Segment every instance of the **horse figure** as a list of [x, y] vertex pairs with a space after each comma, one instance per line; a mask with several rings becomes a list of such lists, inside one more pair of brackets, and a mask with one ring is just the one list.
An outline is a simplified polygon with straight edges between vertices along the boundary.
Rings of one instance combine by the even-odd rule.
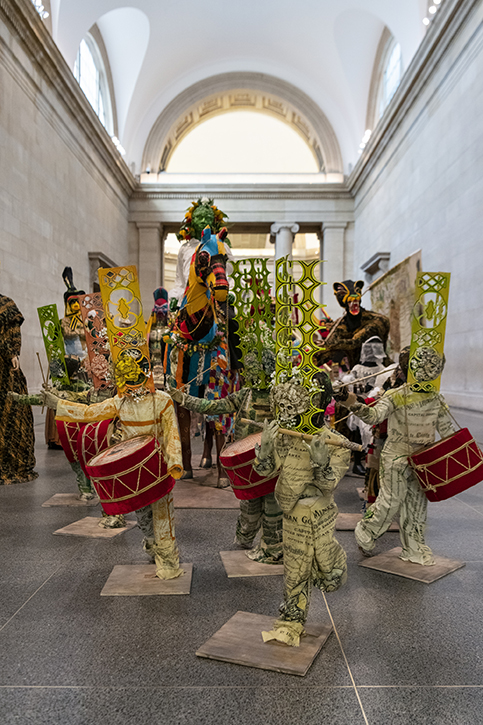
[[[226, 274], [226, 249], [223, 241], [227, 233], [224, 228], [216, 236], [208, 225], [203, 231], [200, 242], [192, 258], [186, 290], [170, 334], [165, 360], [166, 373], [176, 380], [176, 386], [191, 395], [213, 399], [223, 397], [233, 391], [230, 373], [230, 359], [228, 343], [228, 296], [229, 286]], [[211, 416], [206, 431], [202, 467], [211, 468], [211, 450], [213, 438], [213, 423], [215, 423], [217, 451], [218, 455], [224, 445], [224, 436], [231, 423], [229, 416]], [[192, 478], [190, 425], [191, 421], [190, 411], [178, 405], [178, 419], [181, 437], [184, 472], [182, 478]], [[218, 485], [225, 485], [221, 466], [218, 461]]]

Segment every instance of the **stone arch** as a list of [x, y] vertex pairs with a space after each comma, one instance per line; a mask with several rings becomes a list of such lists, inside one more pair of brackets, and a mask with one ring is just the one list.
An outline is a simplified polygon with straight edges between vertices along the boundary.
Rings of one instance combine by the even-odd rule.
[[152, 172], [164, 171], [174, 149], [184, 137], [200, 123], [216, 115], [236, 110], [251, 110], [270, 114], [290, 125], [306, 142], [314, 153], [320, 172], [331, 173], [343, 173], [343, 163], [338, 141], [330, 122], [316, 103], [302, 91], [281, 79], [260, 73], [231, 72], [213, 76], [191, 86], [186, 89], [170, 102], [158, 117], [149, 134], [143, 153], [142, 171], [149, 167]]

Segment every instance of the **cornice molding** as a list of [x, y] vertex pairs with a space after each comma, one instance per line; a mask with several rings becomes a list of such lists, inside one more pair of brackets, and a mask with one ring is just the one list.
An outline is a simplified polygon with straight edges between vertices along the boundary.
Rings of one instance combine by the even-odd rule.
[[[99, 160], [97, 171], [112, 185], [106, 175], [106, 169], [116, 179], [125, 194], [129, 196], [136, 186], [136, 181], [85, 97], [58, 48], [34, 7], [29, 0], [0, 0], [0, 19], [22, 46], [25, 53], [42, 77], [55, 92], [58, 101], [68, 113], [70, 122], [76, 126], [83, 136], [83, 141], [87, 137]], [[9, 60], [4, 64], [18, 82], [22, 77], [24, 90], [31, 86], [29, 95], [35, 97], [35, 103], [48, 121], [62, 137], [84, 166], [92, 173], [93, 160], [86, 151], [81, 141], [46, 97], [31, 70], [24, 67], [8, 45], [2, 40], [2, 60]]]
[[446, 0], [435, 17], [403, 77], [400, 85], [371, 136], [369, 141], [347, 181], [347, 188], [355, 197], [374, 170], [377, 164], [387, 149], [401, 125], [436, 71], [443, 56], [476, 7], [480, 4], [481, 0]]
[[140, 183], [131, 196], [131, 201], [155, 200], [159, 199], [166, 200], [172, 199], [191, 200], [201, 195], [205, 195], [219, 199], [244, 199], [248, 200], [267, 199], [295, 199], [318, 200], [332, 199], [353, 201], [353, 197], [344, 184], [325, 184], [315, 190], [312, 184], [279, 184], [265, 185], [260, 189], [261, 185], [233, 185], [230, 189], [226, 186], [194, 185], [189, 187], [172, 185], [168, 188], [164, 185], [157, 187], [151, 184], [145, 189]]

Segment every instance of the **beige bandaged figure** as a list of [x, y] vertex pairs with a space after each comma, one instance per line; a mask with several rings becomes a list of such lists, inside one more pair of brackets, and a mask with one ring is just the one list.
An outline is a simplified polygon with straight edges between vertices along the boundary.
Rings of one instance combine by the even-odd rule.
[[442, 395], [436, 392], [414, 394], [406, 384], [398, 388], [389, 391], [373, 406], [348, 402], [350, 409], [365, 422], [374, 425], [388, 419], [388, 435], [381, 454], [380, 471], [380, 489], [377, 499], [367, 510], [363, 519], [356, 527], [355, 535], [358, 546], [365, 552], [369, 552], [374, 548], [375, 540], [384, 534], [398, 513], [400, 520], [400, 536], [402, 547], [401, 559], [424, 565], [434, 565], [432, 552], [425, 542], [425, 533], [427, 514], [427, 499], [407, 459], [408, 455], [422, 447], [434, 443], [436, 430], [442, 438], [454, 433], [447, 406]]
[[280, 617], [275, 622], [272, 631], [261, 633], [265, 642], [274, 639], [289, 645], [298, 646], [304, 630], [312, 587], [316, 586], [322, 591], [335, 591], [347, 580], [346, 553], [334, 536], [335, 524], [338, 512], [333, 496], [333, 491], [347, 470], [350, 462], [350, 450], [325, 445], [324, 438], [328, 435], [340, 435], [325, 428], [310, 446], [301, 439], [286, 435], [277, 435], [277, 423], [273, 422], [265, 426], [254, 467], [259, 474], [267, 475], [280, 470], [275, 496], [283, 512], [284, 580], [284, 600], [280, 608]]
[[[65, 421], [96, 422], [118, 417], [120, 423], [122, 441], [141, 435], [154, 435], [158, 441], [170, 475], [177, 479], [182, 475], [181, 447], [176, 416], [173, 403], [169, 395], [161, 390], [136, 399], [127, 395], [123, 397], [117, 396], [91, 406], [58, 399], [50, 392], [44, 392], [45, 403], [51, 407], [56, 406], [56, 418]], [[145, 535], [144, 548], [154, 559], [156, 566], [156, 576], [161, 579], [176, 578], [184, 573], [179, 564], [179, 553], [175, 537], [173, 496], [171, 492], [159, 500], [136, 512], [139, 525]]]

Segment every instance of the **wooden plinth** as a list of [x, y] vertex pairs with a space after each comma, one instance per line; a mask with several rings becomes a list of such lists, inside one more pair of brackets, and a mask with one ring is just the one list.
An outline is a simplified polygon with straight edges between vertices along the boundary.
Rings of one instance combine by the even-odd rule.
[[272, 630], [275, 618], [262, 615], [239, 611], [195, 652], [197, 656], [257, 668], [295, 675], [304, 676], [326, 641], [332, 630], [331, 625], [310, 625], [306, 627], [307, 634], [302, 638], [299, 647], [288, 646], [275, 641], [264, 643], [260, 632]]
[[263, 576], [283, 575], [284, 571], [283, 564], [266, 564], [253, 561], [246, 556], [246, 550], [234, 550], [232, 551], [221, 551], [220, 555], [228, 578], [244, 577]]
[[402, 550], [400, 546], [382, 554], [365, 559], [359, 563], [359, 566], [407, 578], [429, 584], [465, 566], [465, 562], [434, 555], [435, 565], [431, 566], [425, 566], [401, 560], [399, 556]]
[[174, 579], [162, 580], [155, 576], [156, 565], [118, 565], [114, 567], [104, 587], [101, 592], [101, 596], [145, 596], [168, 595], [190, 595], [193, 565], [193, 564], [179, 564], [185, 573], [181, 576]]
[[42, 504], [42, 507], [67, 506], [74, 507], [94, 507], [99, 504], [99, 500], [97, 496], [88, 501], [83, 501], [78, 498], [79, 494], [71, 493], [59, 493], [54, 495]]
[[86, 517], [69, 525], [55, 531], [53, 535], [68, 536], [73, 536], [90, 538], [111, 539], [118, 535], [122, 534], [136, 526], [136, 522], [132, 521], [126, 521], [126, 526], [122, 528], [105, 529], [99, 526], [99, 522], [103, 519], [95, 517]]
[[174, 504], [175, 508], [197, 508], [220, 509], [226, 508], [235, 509], [239, 509], [239, 503], [235, 496], [231, 487], [224, 489], [213, 488], [213, 487], [199, 484], [197, 480], [195, 481], [187, 480], [189, 481], [177, 481], [173, 490]]
[[[363, 514], [359, 513], [339, 513], [336, 522], [336, 530], [341, 531], [354, 531], [357, 524], [363, 518]], [[398, 522], [394, 521], [389, 527], [388, 531], [399, 531], [399, 526]]]
[[356, 490], [360, 500], [364, 500], [365, 499], [364, 488], [365, 487], [357, 487]]

